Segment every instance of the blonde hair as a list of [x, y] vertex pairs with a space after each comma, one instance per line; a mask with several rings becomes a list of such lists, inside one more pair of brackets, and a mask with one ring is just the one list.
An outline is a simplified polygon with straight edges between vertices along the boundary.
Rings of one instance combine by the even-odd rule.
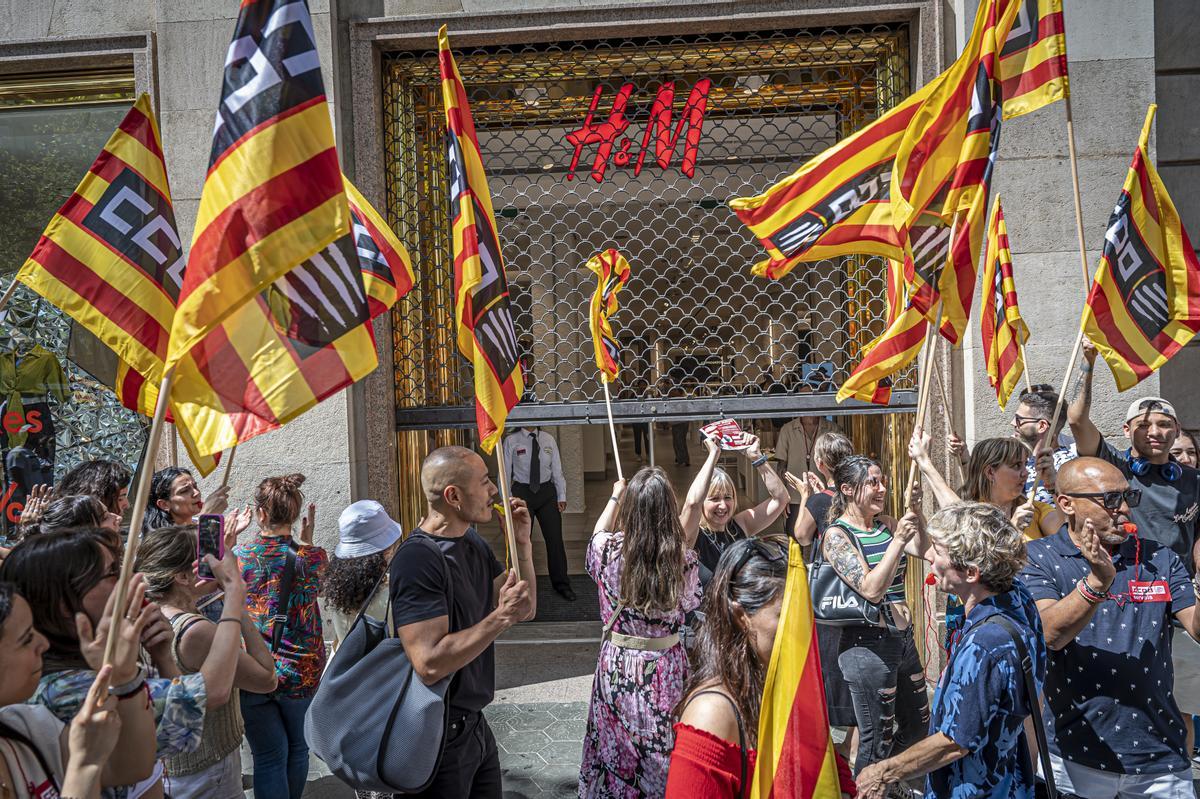
[[736, 499], [737, 495], [736, 488], [732, 479], [728, 473], [719, 468], [715, 468], [712, 473], [709, 483], [706, 495], [706, 499], [714, 496], [720, 493], [726, 494]]
[[987, 476], [987, 469], [1010, 464], [1022, 469], [1031, 453], [1029, 447], [1019, 439], [1012, 437], [999, 437], [986, 439], [978, 443], [972, 451], [965, 472], [965, 477], [960, 494], [964, 499], [975, 502], [989, 502], [992, 485]]
[[932, 540], [943, 548], [954, 566], [961, 569], [972, 566], [979, 570], [980, 582], [990, 590], [997, 593], [1008, 591], [1012, 586], [1014, 579], [1027, 562], [1026, 543], [1024, 535], [1013, 526], [1008, 516], [999, 508], [989, 503], [977, 502], [964, 502], [950, 505], [941, 509], [930, 518], [928, 525], [928, 532]]

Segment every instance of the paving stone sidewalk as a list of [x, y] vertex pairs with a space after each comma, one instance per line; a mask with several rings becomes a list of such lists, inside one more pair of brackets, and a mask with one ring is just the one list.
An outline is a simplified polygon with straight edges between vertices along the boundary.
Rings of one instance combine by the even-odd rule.
[[587, 702], [494, 704], [484, 711], [496, 738], [500, 753], [505, 799], [564, 799], [577, 796], [578, 779], [588, 708]]

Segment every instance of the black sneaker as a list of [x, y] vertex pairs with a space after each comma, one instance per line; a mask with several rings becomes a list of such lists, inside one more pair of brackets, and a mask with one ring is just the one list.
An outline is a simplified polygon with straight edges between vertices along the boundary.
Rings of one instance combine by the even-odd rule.
[[572, 588], [569, 586], [556, 586], [555, 591], [564, 599], [569, 602], [574, 602], [578, 598]]

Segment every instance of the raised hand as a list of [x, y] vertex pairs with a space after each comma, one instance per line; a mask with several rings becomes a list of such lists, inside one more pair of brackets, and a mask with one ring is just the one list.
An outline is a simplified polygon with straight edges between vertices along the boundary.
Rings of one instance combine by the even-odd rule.
[[919, 464], [923, 464], [930, 461], [930, 447], [932, 435], [919, 428], [914, 431], [912, 436], [908, 445], [908, 453], [910, 458]]
[[1112, 556], [1103, 545], [1091, 519], [1084, 521], [1084, 531], [1081, 552], [1091, 568], [1091, 575], [1095, 577], [1100, 584], [1099, 590], [1107, 591], [1115, 578], [1115, 567], [1112, 561]]
[[20, 516], [21, 524], [32, 524], [39, 521], [47, 506], [53, 498], [54, 491], [53, 486], [46, 484], [37, 484], [32, 487], [28, 495]]
[[253, 517], [253, 508], [249, 505], [239, 511], [235, 511], [225, 517], [224, 534], [224, 549], [228, 551], [237, 545], [238, 537], [249, 525]]
[[230, 490], [228, 486], [221, 486], [212, 491], [204, 501], [202, 507], [201, 514], [223, 514], [229, 505], [228, 501]]
[[315, 529], [315, 503], [310, 503], [306, 513], [302, 519], [299, 533], [297, 537], [297, 542], [303, 546], [312, 546]]
[[948, 437], [948, 444], [951, 452], [964, 466], [969, 460], [970, 454], [965, 441], [961, 438], [955, 432], [951, 431]]
[[746, 457], [751, 461], [756, 460], [762, 455], [759, 437], [754, 435], [747, 435], [746, 439], [747, 445], [743, 451]]
[[531, 541], [531, 529], [532, 519], [526, 502], [522, 498], [510, 497], [508, 511], [513, 522], [515, 542], [523, 546]]
[[[154, 613], [159, 612], [154, 604], [143, 604], [145, 592], [145, 581], [142, 575], [136, 574], [129, 580], [124, 623], [120, 624], [113, 656], [113, 680], [118, 684], [126, 683], [134, 679], [138, 672], [142, 633]], [[81, 654], [92, 669], [99, 670], [103, 662], [105, 648], [111, 631], [116, 597], [116, 589], [110, 593], [101, 620], [94, 628], [88, 616], [83, 613], [75, 613], [76, 629], [80, 644]]]
[[1098, 354], [1098, 350], [1093, 342], [1085, 336], [1082, 343], [1082, 351], [1085, 361], [1090, 365], [1094, 365]]
[[1028, 528], [1035, 518], [1035, 509], [1032, 500], [1026, 499], [1027, 500], [1016, 508], [1011, 519], [1013, 526], [1019, 531], [1023, 532]]

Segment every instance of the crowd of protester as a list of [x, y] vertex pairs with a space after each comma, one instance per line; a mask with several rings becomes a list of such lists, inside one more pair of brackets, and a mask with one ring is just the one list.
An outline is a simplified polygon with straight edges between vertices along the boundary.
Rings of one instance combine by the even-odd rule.
[[[1193, 713], [1200, 711], [1196, 554], [1200, 491], [1195, 436], [1182, 430], [1170, 401], [1139, 398], [1125, 416], [1126, 449], [1106, 443], [1090, 417], [1093, 348], [1087, 346], [1081, 380], [1057, 429], [1053, 429], [1058, 396], [1048, 386], [1032, 387], [1020, 396], [1011, 436], [966, 444], [952, 435], [949, 468], [935, 466], [928, 433], [917, 429], [908, 448], [925, 490], [908, 502], [877, 463], [830, 426], [795, 425], [788, 463], [772, 463], [752, 436], [742, 452], [767, 498], [744, 509], [714, 441], [681, 503], [666, 471], [648, 465], [615, 485], [593, 528], [585, 568], [597, 587], [603, 633], [592, 688], [579, 779], [580, 797], [738, 797], [747, 795], [755, 772], [760, 704], [777, 633], [792, 543], [829, 568], [879, 619], [817, 626], [829, 724], [837, 731], [837, 763], [843, 796], [890, 797], [921, 784], [929, 797], [1032, 797], [1046, 776], [1068, 797], [1192, 797]], [[246, 508], [230, 510], [227, 489], [203, 497], [192, 473], [174, 466], [157, 472], [126, 595], [126, 616], [110, 645], [131, 473], [121, 464], [95, 460], [72, 469], [56, 487], [31, 490], [16, 544], [0, 563], [0, 797], [241, 797], [243, 738], [252, 753], [255, 797], [299, 799], [310, 769], [303, 723], [332, 647], [347, 639], [361, 611], [390, 625], [420, 681], [432, 686], [450, 677], [443, 755], [423, 797], [501, 797], [499, 749], [483, 711], [494, 697], [496, 638], [537, 613], [529, 510], [519, 497], [509, 503], [521, 580], [501, 563], [477, 528], [493, 520], [497, 492], [484, 459], [470, 449], [442, 446], [421, 465], [427, 513], [409, 534], [371, 499], [342, 510], [333, 557], [314, 543], [316, 517], [298, 474], [264, 478]], [[925, 664], [915, 641], [907, 571], [928, 562], [928, 585], [947, 595], [944, 664]], [[225, 555], [197, 560], [197, 515], [225, 513]], [[939, 665], [942, 672], [930, 697], [927, 669]]]

